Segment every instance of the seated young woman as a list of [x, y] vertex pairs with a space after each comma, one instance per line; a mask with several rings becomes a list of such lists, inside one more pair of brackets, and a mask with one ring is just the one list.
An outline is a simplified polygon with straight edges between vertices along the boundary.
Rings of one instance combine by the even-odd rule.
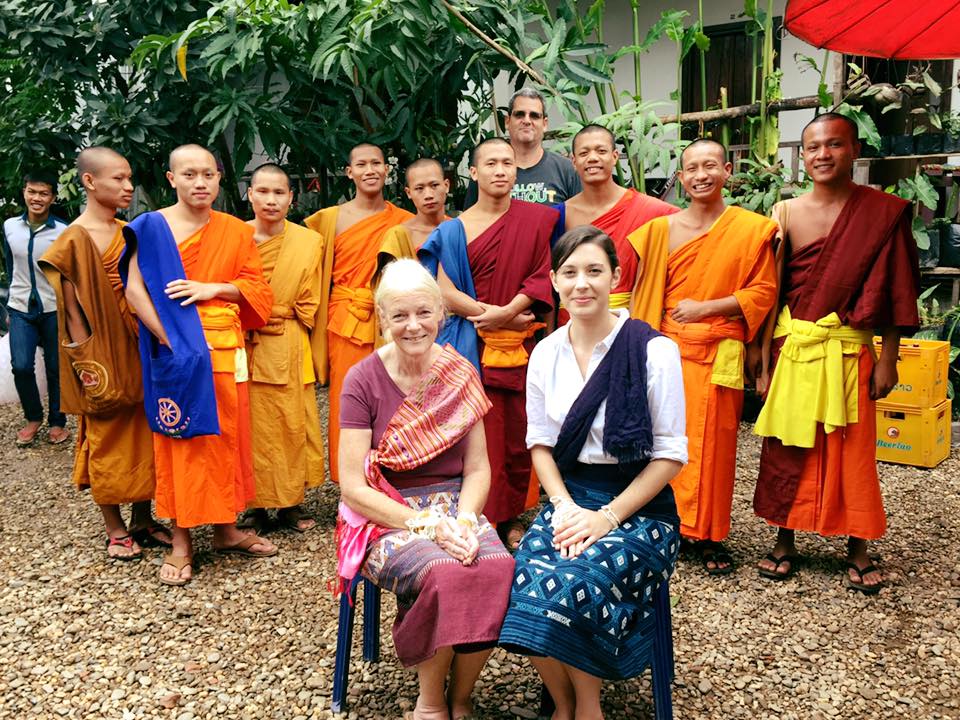
[[440, 348], [435, 342], [444, 315], [440, 290], [432, 276], [415, 260], [402, 259], [386, 266], [375, 294], [376, 311], [388, 343], [348, 371], [341, 396], [339, 453], [341, 502], [338, 524], [338, 571], [344, 584], [358, 573], [397, 595], [399, 610], [393, 629], [396, 651], [404, 666], [416, 666], [420, 687], [415, 709], [404, 717], [416, 720], [459, 720], [472, 716], [471, 689], [499, 636], [513, 578], [513, 560], [481, 512], [489, 492], [490, 478], [482, 419], [491, 406], [475, 368], [449, 345]]
[[527, 444], [531, 449], [534, 467], [549, 500], [525, 535], [519, 547], [510, 603], [499, 640], [504, 647], [529, 656], [555, 701], [553, 720], [585, 720], [603, 717], [600, 701], [601, 680], [635, 677], [649, 665], [653, 639], [652, 602], [658, 587], [673, 571], [679, 547], [679, 522], [670, 482], [687, 460], [683, 385], [678, 347], [642, 321], [629, 319], [628, 310], [610, 311], [609, 296], [621, 273], [612, 238], [593, 226], [580, 226], [565, 233], [553, 248], [551, 280], [570, 316], [570, 322], [541, 341], [531, 354], [527, 378]]

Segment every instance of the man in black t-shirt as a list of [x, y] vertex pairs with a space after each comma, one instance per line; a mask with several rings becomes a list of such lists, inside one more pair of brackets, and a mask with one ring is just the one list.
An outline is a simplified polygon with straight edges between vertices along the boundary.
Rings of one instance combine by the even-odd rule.
[[[510, 98], [505, 126], [510, 142], [516, 154], [517, 179], [511, 195], [513, 199], [548, 205], [559, 204], [581, 191], [581, 184], [570, 159], [543, 149], [542, 142], [548, 123], [543, 95], [536, 90], [531, 88], [522, 88]], [[474, 205], [477, 199], [477, 185], [472, 180], [468, 186], [464, 202], [464, 209]]]

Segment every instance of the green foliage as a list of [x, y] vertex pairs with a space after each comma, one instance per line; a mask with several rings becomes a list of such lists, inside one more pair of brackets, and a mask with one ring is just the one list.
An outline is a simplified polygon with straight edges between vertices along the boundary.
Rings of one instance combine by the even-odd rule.
[[903, 178], [899, 180], [896, 188], [890, 187], [886, 190], [914, 204], [914, 216], [912, 222], [912, 233], [919, 249], [926, 250], [931, 246], [926, 225], [918, 213], [919, 203], [931, 210], [936, 210], [938, 203], [938, 195], [935, 188], [927, 176], [918, 169], [914, 177]]
[[780, 162], [770, 166], [745, 158], [740, 161], [738, 171], [732, 175], [724, 190], [725, 202], [729, 205], [736, 205], [757, 213], [769, 215], [774, 204], [780, 200], [782, 191], [789, 183], [790, 177]]

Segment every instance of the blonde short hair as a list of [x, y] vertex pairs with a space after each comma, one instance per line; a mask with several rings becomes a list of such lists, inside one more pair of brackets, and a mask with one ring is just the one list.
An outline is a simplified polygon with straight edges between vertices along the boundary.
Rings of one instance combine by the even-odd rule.
[[384, 311], [387, 305], [396, 298], [416, 293], [425, 293], [434, 299], [442, 312], [443, 304], [441, 292], [436, 280], [417, 260], [402, 257], [387, 264], [380, 275], [374, 297], [376, 306], [379, 310]]

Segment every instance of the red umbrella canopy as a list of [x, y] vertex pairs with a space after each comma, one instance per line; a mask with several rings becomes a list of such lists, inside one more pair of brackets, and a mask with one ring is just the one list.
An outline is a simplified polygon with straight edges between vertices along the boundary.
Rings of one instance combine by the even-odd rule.
[[849, 54], [898, 59], [941, 59], [960, 58], [960, 0], [787, 0], [785, 25], [791, 33], [815, 46]]

